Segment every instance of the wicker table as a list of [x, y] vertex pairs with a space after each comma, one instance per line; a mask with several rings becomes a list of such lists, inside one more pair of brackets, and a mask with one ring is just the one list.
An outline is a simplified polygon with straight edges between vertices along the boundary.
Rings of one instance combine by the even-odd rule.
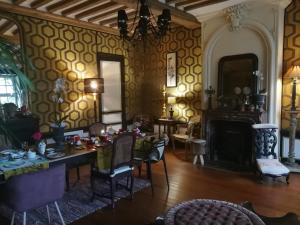
[[241, 206], [231, 203], [223, 201], [202, 199], [198, 199], [185, 202], [181, 203], [170, 209], [167, 213], [164, 220], [164, 225], [209, 225], [264, 225], [264, 223], [257, 215]]

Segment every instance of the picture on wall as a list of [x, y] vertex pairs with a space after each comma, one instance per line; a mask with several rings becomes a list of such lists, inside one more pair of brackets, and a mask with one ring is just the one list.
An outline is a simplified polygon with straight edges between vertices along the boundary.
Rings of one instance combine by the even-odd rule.
[[167, 54], [167, 67], [166, 82], [166, 86], [169, 87], [176, 87], [177, 85], [177, 79], [176, 62], [176, 52], [172, 52]]

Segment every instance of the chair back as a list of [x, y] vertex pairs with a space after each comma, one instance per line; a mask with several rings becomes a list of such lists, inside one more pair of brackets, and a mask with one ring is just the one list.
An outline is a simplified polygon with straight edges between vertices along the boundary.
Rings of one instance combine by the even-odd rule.
[[164, 153], [165, 147], [165, 141], [164, 139], [160, 139], [160, 140], [153, 142], [152, 146], [151, 151], [149, 154], [148, 159], [152, 161], [160, 161], [162, 158]]
[[15, 211], [20, 212], [24, 212], [28, 210], [37, 208], [60, 199], [63, 197], [65, 185], [65, 165], [61, 165], [36, 172], [15, 176], [9, 179], [5, 185], [4, 183], [4, 189], [2, 195], [6, 204]]
[[111, 173], [113, 173], [115, 169], [119, 168], [123, 166], [132, 166], [133, 156], [133, 151], [135, 143], [135, 137], [133, 133], [123, 133], [113, 139], [113, 145], [111, 167]]
[[277, 143], [277, 139], [276, 132], [278, 128], [278, 126], [274, 124], [255, 124], [251, 126], [254, 130], [254, 138], [255, 150], [256, 158], [269, 158], [269, 156], [273, 156], [274, 159], [278, 158], [277, 157], [275, 151], [274, 151]]
[[93, 124], [89, 127], [89, 135], [92, 136], [99, 136], [101, 135], [101, 131], [104, 130], [105, 132], [106, 128], [106, 124], [98, 122], [97, 122]]

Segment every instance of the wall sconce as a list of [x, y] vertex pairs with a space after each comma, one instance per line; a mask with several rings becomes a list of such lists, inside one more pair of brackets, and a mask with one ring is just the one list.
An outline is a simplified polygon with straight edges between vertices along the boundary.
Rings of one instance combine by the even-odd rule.
[[97, 122], [97, 109], [96, 96], [99, 94], [104, 93], [104, 82], [103, 78], [88, 78], [84, 79], [84, 91], [85, 93], [89, 93], [93, 94], [94, 98], [94, 108], [95, 122]]
[[172, 107], [173, 107], [174, 104], [176, 104], [176, 97], [171, 96], [173, 97], [168, 97], [167, 101], [170, 106], [170, 110], [169, 111], [170, 115], [170, 119], [173, 119], [173, 115], [174, 111]]
[[287, 72], [285, 76], [287, 78], [293, 79], [292, 80], [292, 90], [291, 103], [290, 118], [289, 147], [288, 161], [288, 165], [291, 169], [291, 171], [293, 171], [293, 167], [295, 168], [299, 166], [295, 163], [295, 141], [297, 122], [297, 113], [295, 101], [296, 101], [296, 91], [297, 79], [300, 78], [300, 66], [292, 66]]

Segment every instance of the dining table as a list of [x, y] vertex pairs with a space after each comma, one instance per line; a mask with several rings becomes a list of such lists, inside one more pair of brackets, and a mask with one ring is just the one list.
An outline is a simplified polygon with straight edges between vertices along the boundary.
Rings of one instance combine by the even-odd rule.
[[[31, 159], [27, 158], [27, 153], [22, 150], [14, 149], [7, 149], [3, 151], [0, 151], [0, 184], [5, 182], [9, 177], [16, 175], [20, 175], [25, 173], [33, 172], [42, 169], [46, 169], [50, 167], [62, 164], [66, 164], [66, 187], [68, 191], [69, 187], [69, 169], [76, 168], [82, 165], [86, 165], [90, 164], [92, 167], [96, 163], [99, 168], [104, 169], [110, 167], [111, 157], [111, 151], [112, 143], [108, 142], [96, 144], [88, 144], [88, 142], [82, 142], [82, 145], [71, 145], [66, 143], [63, 148], [57, 148], [54, 146], [47, 146], [46, 150], [44, 155], [37, 154], [35, 158]], [[142, 144], [145, 139], [153, 138], [153, 135], [148, 135], [141, 137], [141, 136], [136, 139], [135, 152], [140, 154], [142, 150], [143, 152]], [[3, 156], [7, 156], [10, 155], [9, 159], [3, 160]], [[13, 155], [17, 156], [21, 154], [21, 157], [17, 157], [16, 159], [12, 158]]]

